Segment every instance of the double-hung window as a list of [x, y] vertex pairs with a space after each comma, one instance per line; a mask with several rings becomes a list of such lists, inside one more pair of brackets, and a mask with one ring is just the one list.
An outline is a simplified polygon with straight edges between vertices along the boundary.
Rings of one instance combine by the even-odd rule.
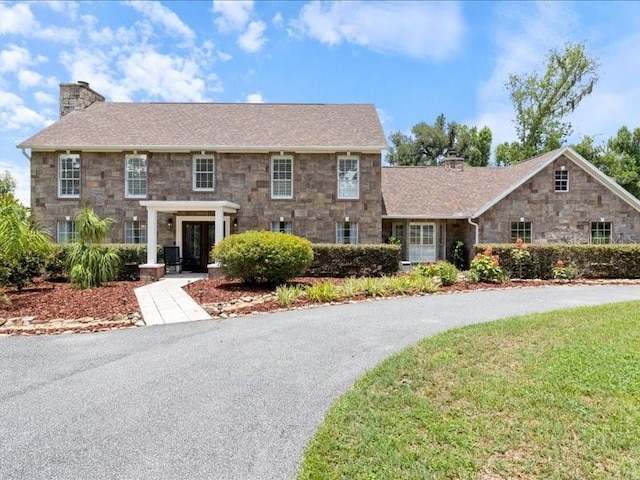
[[292, 222], [288, 221], [273, 221], [275, 222], [271, 222], [271, 231], [274, 232], [279, 233], [284, 233], [291, 234], [292, 232]]
[[275, 199], [289, 199], [293, 198], [293, 157], [289, 156], [273, 156], [271, 162], [271, 196]]
[[611, 234], [611, 222], [591, 222], [591, 244], [610, 244], [612, 239]]
[[554, 182], [555, 192], [569, 192], [569, 171], [561, 169], [555, 171]]
[[336, 243], [341, 244], [358, 244], [358, 226], [357, 222], [351, 222], [345, 221], [343, 222], [338, 222], [336, 225]]
[[359, 159], [356, 157], [346, 156], [338, 157], [338, 196], [337, 194], [338, 199], [359, 199]]
[[131, 154], [133, 155], [125, 155], [125, 198], [145, 198], [147, 195], [147, 155]]
[[215, 185], [214, 179], [215, 167], [214, 158], [211, 156], [195, 156], [193, 159], [193, 191], [214, 191]]
[[510, 239], [512, 243], [515, 243], [519, 237], [524, 243], [532, 243], [532, 222], [519, 221], [517, 222], [511, 222], [511, 237]]
[[145, 244], [147, 240], [147, 236], [146, 223], [139, 221], [125, 221], [125, 243], [138, 244]]
[[80, 158], [79, 154], [63, 154], [58, 157], [58, 196], [62, 198], [78, 198], [80, 195]]
[[77, 240], [77, 233], [75, 224], [76, 223], [72, 220], [57, 221], [57, 239], [58, 243], [69, 243]]

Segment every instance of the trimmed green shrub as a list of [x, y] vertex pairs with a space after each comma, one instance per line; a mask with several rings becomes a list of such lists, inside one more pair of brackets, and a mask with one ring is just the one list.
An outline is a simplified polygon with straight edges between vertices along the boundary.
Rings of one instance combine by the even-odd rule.
[[354, 276], [373, 276], [392, 275], [398, 272], [401, 257], [401, 249], [400, 245], [382, 244], [369, 245], [363, 244], [353, 245], [331, 244], [313, 244], [314, 261], [304, 274], [310, 276], [344, 278]]
[[433, 277], [438, 277], [443, 286], [449, 286], [456, 283], [458, 275], [458, 269], [451, 263], [444, 261], [440, 261], [433, 264], [419, 264], [412, 268], [411, 274], [432, 278]]
[[[559, 259], [570, 268], [570, 276], [577, 278], [620, 278], [635, 279], [640, 278], [640, 245], [633, 244], [581, 245], [559, 244], [528, 244], [528, 250], [531, 255], [529, 265], [531, 278], [549, 279], [553, 277], [553, 269]], [[517, 268], [512, 262], [510, 254], [514, 244], [492, 244], [493, 253], [499, 257], [501, 266], [509, 273], [513, 273]], [[489, 245], [476, 245], [475, 250], [482, 253]]]
[[231, 235], [222, 240], [212, 251], [212, 256], [216, 261], [221, 263], [221, 269], [227, 278], [239, 278], [246, 283], [269, 283], [278, 284], [304, 273], [313, 260], [313, 252], [310, 241], [295, 235], [265, 231], [249, 231], [244, 233]]
[[0, 285], [8, 287], [15, 287], [19, 290], [31, 283], [34, 278], [40, 276], [45, 266], [47, 255], [41, 252], [26, 252], [14, 259], [10, 259], [4, 256], [0, 256]]

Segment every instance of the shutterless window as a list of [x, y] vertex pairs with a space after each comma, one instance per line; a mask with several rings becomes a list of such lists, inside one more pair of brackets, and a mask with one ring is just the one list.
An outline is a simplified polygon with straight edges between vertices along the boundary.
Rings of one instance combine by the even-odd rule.
[[355, 199], [359, 198], [359, 159], [355, 157], [346, 156], [338, 158], [338, 199]]
[[271, 190], [272, 198], [277, 199], [289, 199], [293, 197], [293, 157], [272, 157], [271, 170]]
[[147, 236], [146, 223], [139, 221], [125, 221], [125, 243], [140, 244], [145, 244], [147, 240]]
[[59, 156], [58, 161], [58, 197], [77, 198], [80, 196], [80, 156], [77, 154], [64, 154]]
[[271, 231], [273, 232], [280, 233], [284, 233], [291, 234], [292, 232], [292, 222], [288, 221], [279, 221], [275, 222], [271, 222]]
[[611, 222], [591, 222], [591, 244], [611, 244]]
[[336, 225], [336, 243], [341, 244], [358, 244], [358, 226], [357, 222], [338, 222]]
[[555, 192], [569, 192], [569, 175], [567, 170], [555, 170]]
[[511, 242], [514, 243], [518, 238], [522, 239], [525, 243], [532, 243], [532, 222], [511, 222]]
[[214, 175], [215, 165], [213, 157], [196, 156], [193, 160], [193, 190], [200, 191], [214, 191]]
[[147, 194], [147, 159], [146, 155], [125, 155], [125, 198], [144, 198]]
[[77, 237], [75, 222], [71, 220], [66, 220], [62, 221], [57, 221], [57, 239], [58, 243], [67, 243], [71, 242], [76, 241]]

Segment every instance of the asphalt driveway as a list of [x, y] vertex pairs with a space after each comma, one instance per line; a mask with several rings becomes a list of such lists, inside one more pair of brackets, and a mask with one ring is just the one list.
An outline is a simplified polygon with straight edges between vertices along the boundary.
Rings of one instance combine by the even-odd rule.
[[640, 299], [640, 286], [603, 285], [501, 290], [378, 301], [301, 310], [220, 321], [213, 320], [93, 334], [0, 338], [0, 479], [281, 479], [294, 478], [304, 447], [334, 399], [349, 388], [359, 376], [385, 358], [424, 337], [457, 326], [552, 309]]

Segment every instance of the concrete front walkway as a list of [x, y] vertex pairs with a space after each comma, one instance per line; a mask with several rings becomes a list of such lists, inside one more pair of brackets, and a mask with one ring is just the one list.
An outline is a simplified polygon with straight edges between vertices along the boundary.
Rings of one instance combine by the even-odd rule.
[[164, 277], [154, 283], [135, 289], [135, 292], [142, 316], [147, 325], [154, 325], [172, 323], [178, 323], [198, 320], [211, 319], [210, 315], [181, 288], [187, 284], [204, 278], [206, 278], [206, 274], [183, 273]]

